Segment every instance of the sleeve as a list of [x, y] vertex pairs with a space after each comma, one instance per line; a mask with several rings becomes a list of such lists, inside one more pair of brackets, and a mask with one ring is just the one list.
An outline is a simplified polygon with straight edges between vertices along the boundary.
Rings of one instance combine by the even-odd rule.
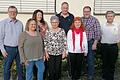
[[24, 27], [22, 23], [22, 33], [24, 31]]
[[22, 32], [19, 37], [18, 43], [18, 47], [20, 55], [21, 62], [25, 62], [26, 58], [27, 59], [24, 52], [24, 46], [25, 38], [25, 34], [26, 33]]
[[4, 42], [5, 34], [5, 29], [4, 22], [2, 20], [0, 23], [0, 49], [3, 55], [3, 53], [6, 53], [4, 46]]
[[50, 29], [49, 28], [48, 23], [46, 21], [45, 24], [46, 30]]
[[88, 45], [87, 41], [86, 32], [83, 32], [83, 49], [85, 53], [86, 56], [88, 52]]
[[74, 15], [72, 13], [71, 21], [72, 19], [71, 24], [71, 26], [74, 20]]
[[99, 41], [101, 37], [101, 27], [99, 22], [98, 19], [95, 19], [94, 30], [95, 36], [95, 40]]
[[64, 34], [62, 34], [63, 36], [63, 41], [64, 49], [67, 50], [67, 40], [66, 35], [64, 29], [62, 33]]
[[118, 41], [120, 44], [120, 23], [118, 26]]
[[48, 41], [48, 39], [49, 31], [47, 30], [45, 34], [44, 43], [45, 50], [47, 47], [49, 39]]
[[[67, 34], [67, 47], [68, 47], [68, 50], [70, 50], [70, 46], [72, 46], [72, 45], [70, 45], [72, 40], [72, 31], [70, 30], [68, 31], [68, 34]], [[68, 52], [69, 52], [69, 51]]]

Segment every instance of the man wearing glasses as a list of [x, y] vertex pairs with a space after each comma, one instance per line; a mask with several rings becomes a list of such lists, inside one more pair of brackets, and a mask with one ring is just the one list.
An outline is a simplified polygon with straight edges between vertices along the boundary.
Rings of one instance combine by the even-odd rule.
[[88, 71], [88, 80], [93, 80], [94, 76], [95, 69], [94, 68], [95, 55], [95, 51], [97, 48], [97, 43], [100, 39], [101, 35], [101, 31], [100, 28], [101, 30], [100, 26], [101, 27], [99, 22], [97, 18], [93, 17], [91, 14], [91, 7], [87, 6], [86, 5], [83, 9], [83, 15], [82, 20], [85, 26], [87, 36], [88, 44], [88, 52], [87, 57]]
[[5, 19], [0, 22], [0, 49], [4, 58], [4, 80], [10, 80], [10, 69], [14, 59], [16, 62], [17, 72], [18, 76], [18, 80], [23, 80], [22, 73], [22, 67], [20, 63], [20, 58], [18, 50], [18, 39], [19, 35], [23, 30], [23, 26], [22, 22], [17, 19], [16, 18], [18, 12], [16, 7], [14, 6], [9, 6], [8, 11], [9, 18]]

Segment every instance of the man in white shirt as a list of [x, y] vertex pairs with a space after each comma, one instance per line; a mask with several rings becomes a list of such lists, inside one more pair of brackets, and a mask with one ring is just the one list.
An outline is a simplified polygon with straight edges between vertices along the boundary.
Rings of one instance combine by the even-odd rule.
[[107, 21], [106, 23], [101, 26], [102, 37], [101, 38], [101, 50], [103, 65], [102, 71], [103, 75], [102, 76], [103, 80], [114, 80], [114, 78], [115, 64], [117, 59], [118, 53], [118, 48], [117, 44], [119, 40], [119, 26], [118, 24], [114, 22], [115, 14], [113, 11], [107, 11], [105, 16]]

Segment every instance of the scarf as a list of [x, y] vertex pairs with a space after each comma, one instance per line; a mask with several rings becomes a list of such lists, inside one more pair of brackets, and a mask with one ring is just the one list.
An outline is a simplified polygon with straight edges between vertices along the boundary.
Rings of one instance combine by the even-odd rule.
[[75, 49], [75, 34], [80, 34], [80, 47], [82, 52], [82, 47], [83, 35], [83, 29], [79, 28], [79, 29], [74, 28], [73, 30], [72, 28], [72, 33], [73, 45], [73, 52]]

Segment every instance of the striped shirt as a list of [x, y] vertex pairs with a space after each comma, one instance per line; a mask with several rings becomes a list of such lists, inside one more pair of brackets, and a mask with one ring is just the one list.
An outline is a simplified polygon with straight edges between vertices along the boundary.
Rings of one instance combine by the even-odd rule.
[[2, 53], [6, 52], [4, 48], [4, 45], [14, 47], [18, 46], [18, 39], [20, 34], [23, 30], [23, 26], [22, 22], [16, 19], [17, 20], [13, 21], [9, 18], [5, 19], [0, 22], [0, 49], [2, 52]]

